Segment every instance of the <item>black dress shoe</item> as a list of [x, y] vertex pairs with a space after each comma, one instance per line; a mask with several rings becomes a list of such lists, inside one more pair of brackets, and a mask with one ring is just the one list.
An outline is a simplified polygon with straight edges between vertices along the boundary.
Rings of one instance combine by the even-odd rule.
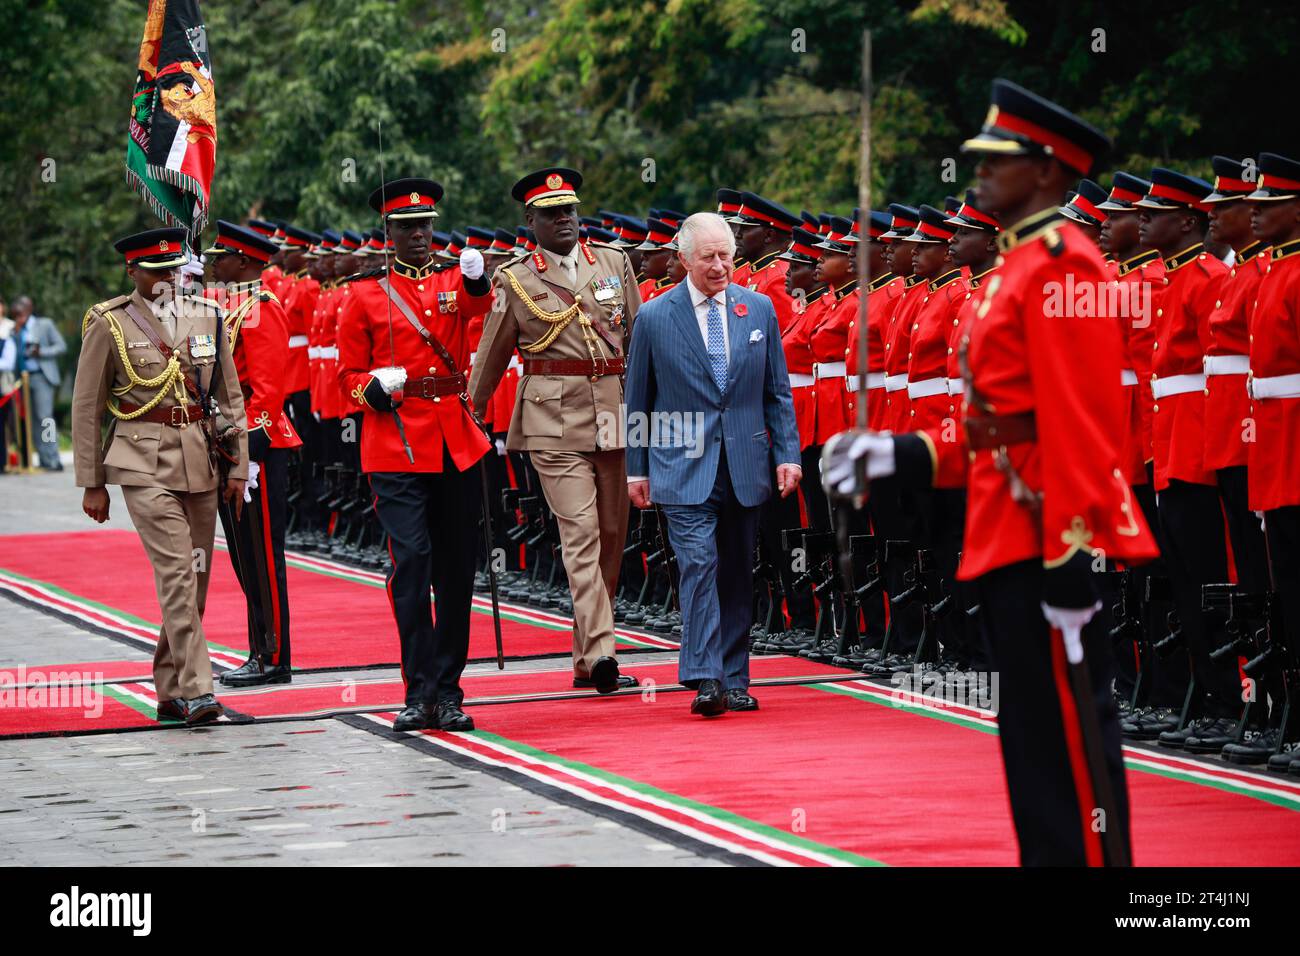
[[590, 678], [592, 684], [600, 695], [614, 692], [619, 686], [619, 676], [618, 664], [615, 658], [608, 656], [599, 657], [592, 667]]
[[1121, 732], [1124, 737], [1137, 740], [1153, 740], [1159, 738], [1160, 734], [1177, 729], [1179, 719], [1178, 714], [1168, 707], [1138, 707], [1125, 719], [1121, 720]]
[[691, 705], [691, 713], [708, 717], [717, 716], [723, 714], [727, 708], [720, 681], [713, 679], [700, 680], [696, 696]]
[[291, 669], [288, 664], [266, 665], [254, 657], [238, 668], [221, 675], [219, 680], [224, 686], [239, 687], [291, 683]]
[[737, 688], [725, 690], [725, 706], [727, 711], [754, 711], [759, 709], [758, 701], [744, 690]]
[[1262, 764], [1267, 762], [1277, 749], [1279, 731], [1276, 727], [1260, 731], [1247, 730], [1242, 740], [1229, 742], [1222, 748], [1221, 755], [1228, 762], [1244, 764]]
[[1196, 733], [1186, 739], [1183, 746], [1188, 752], [1206, 754], [1221, 754], [1224, 748], [1236, 740], [1237, 720], [1230, 718], [1219, 718], [1213, 720], [1205, 721], [1199, 726]]
[[393, 725], [394, 731], [408, 731], [425, 729], [432, 726], [433, 715], [431, 707], [420, 702], [406, 706], [395, 718]]
[[187, 718], [186, 703], [184, 699], [174, 699], [172, 700], [159, 700], [157, 706], [157, 721], [174, 720], [183, 721]]
[[474, 721], [469, 715], [465, 714], [461, 708], [460, 703], [454, 700], [444, 700], [438, 704], [434, 722], [436, 729], [452, 732], [467, 732], [475, 729]]
[[1209, 727], [1216, 719], [1203, 716], [1192, 720], [1181, 728], [1166, 731], [1159, 734], [1157, 740], [1160, 746], [1179, 749], [1185, 748], [1188, 739], [1199, 736], [1203, 730]]
[[185, 718], [187, 726], [194, 726], [209, 723], [218, 719], [223, 713], [222, 705], [217, 702], [213, 694], [206, 694], [194, 699], [188, 700], [185, 705], [186, 714]]
[[[639, 686], [639, 679], [633, 676], [620, 674], [617, 679], [617, 689], [621, 689]], [[595, 683], [591, 678], [582, 678], [575, 675], [573, 682], [574, 689], [589, 689], [597, 687]]]

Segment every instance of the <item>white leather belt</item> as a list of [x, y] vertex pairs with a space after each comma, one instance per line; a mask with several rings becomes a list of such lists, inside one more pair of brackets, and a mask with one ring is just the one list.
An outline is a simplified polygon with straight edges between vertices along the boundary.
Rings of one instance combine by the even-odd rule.
[[1122, 386], [1133, 386], [1138, 384], [1138, 378], [1135, 370], [1127, 368], [1121, 370], [1121, 376], [1120, 380]]
[[842, 361], [837, 362], [821, 363], [814, 363], [813, 368], [813, 377], [816, 379], [843, 378], [846, 374], [846, 362]]
[[289, 337], [288, 344], [289, 348], [300, 348], [307, 347], [309, 342], [307, 335], [293, 335]]
[[960, 378], [947, 378], [948, 388], [948, 395], [955, 396], [964, 394], [964, 379]]
[[[883, 388], [885, 385], [885, 375], [881, 372], [873, 372], [866, 375], [866, 385], [869, 390]], [[861, 386], [861, 378], [857, 375], [847, 375], [845, 379], [846, 387], [846, 391], [855, 392], [859, 390]]]
[[944, 376], [907, 383], [907, 390], [909, 398], [914, 399], [948, 394], [948, 379]]
[[816, 380], [813, 375], [793, 372], [788, 372], [790, 388], [805, 387], [809, 387], [814, 385]]
[[338, 357], [338, 348], [335, 346], [330, 346], [326, 347], [318, 347], [319, 358], [326, 360], [336, 360]]
[[308, 346], [308, 356], [310, 360], [320, 359], [320, 348], [313, 346]]
[[1205, 374], [1182, 374], [1160, 378], [1153, 376], [1152, 385], [1153, 397], [1158, 400], [1168, 396], [1203, 391], [1205, 387]]
[[469, 355], [468, 364], [473, 365], [476, 354], [476, 352], [471, 352]]
[[887, 392], [894, 392], [901, 391], [907, 388], [908, 382], [906, 374], [900, 374], [896, 375], [885, 375], [884, 386]]
[[1249, 389], [1253, 399], [1300, 398], [1300, 373], [1293, 373], [1284, 375], [1267, 377], [1254, 377], [1249, 382]]
[[1204, 371], [1207, 376], [1224, 375], [1246, 375], [1250, 372], [1249, 355], [1205, 355], [1204, 360]]

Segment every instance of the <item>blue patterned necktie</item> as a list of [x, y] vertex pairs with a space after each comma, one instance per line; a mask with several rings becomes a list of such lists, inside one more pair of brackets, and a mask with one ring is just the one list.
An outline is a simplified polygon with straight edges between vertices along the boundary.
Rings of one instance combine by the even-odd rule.
[[712, 373], [720, 391], [725, 391], [727, 379], [727, 359], [721, 313], [715, 299], [711, 297], [708, 300], [707, 323], [708, 336], [707, 347]]

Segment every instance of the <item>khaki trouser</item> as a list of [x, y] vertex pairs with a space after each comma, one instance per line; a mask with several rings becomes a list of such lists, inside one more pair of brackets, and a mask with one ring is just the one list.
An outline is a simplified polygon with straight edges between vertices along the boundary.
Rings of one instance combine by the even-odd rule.
[[615, 657], [614, 623], [612, 601], [619, 574], [628, 523], [628, 504], [624, 453], [623, 449], [588, 452], [553, 450], [531, 450], [529, 456], [539, 475], [549, 507], [556, 516], [562, 544], [563, 558], [574, 605], [574, 669], [577, 676], [587, 678], [599, 656]]
[[154, 658], [154, 681], [159, 701], [181, 698], [190, 700], [213, 692], [211, 664], [201, 619], [205, 605], [213, 548], [218, 499], [216, 490], [192, 493], [145, 486], [122, 486], [126, 506], [154, 569], [156, 590], [163, 621]]

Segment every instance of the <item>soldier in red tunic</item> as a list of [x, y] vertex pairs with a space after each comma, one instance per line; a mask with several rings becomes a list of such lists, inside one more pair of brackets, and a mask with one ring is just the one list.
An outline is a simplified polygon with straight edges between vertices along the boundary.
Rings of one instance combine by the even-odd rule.
[[1202, 586], [1228, 581], [1227, 546], [1216, 476], [1206, 463], [1206, 381], [1204, 357], [1211, 343], [1209, 320], [1222, 296], [1228, 268], [1205, 248], [1203, 241], [1208, 227], [1206, 199], [1213, 189], [1207, 182], [1164, 168], [1154, 169], [1149, 194], [1137, 203], [1141, 243], [1158, 251], [1166, 265], [1166, 284], [1156, 309], [1151, 378], [1154, 479], [1162, 546], [1191, 672], [1191, 694], [1185, 720], [1156, 708], [1148, 717], [1129, 720], [1144, 737], [1154, 734], [1162, 745], [1215, 754], [1233, 739], [1242, 701], [1236, 658], [1213, 660], [1211, 652], [1227, 642], [1222, 615], [1202, 609]]
[[735, 270], [733, 274], [733, 282], [747, 286], [750, 273], [750, 262], [742, 253], [739, 238], [740, 225], [734, 218], [740, 210], [743, 196], [739, 191], [725, 187], [716, 189], [717, 213], [730, 223], [736, 240], [736, 253], [733, 259]]
[[793, 227], [801, 223], [801, 219], [777, 203], [750, 192], [741, 192], [740, 208], [728, 221], [737, 227], [737, 251], [747, 260], [748, 268], [743, 280], [733, 277], [733, 281], [768, 296], [776, 312], [778, 324], [784, 334], [794, 320], [792, 300], [785, 290], [786, 263], [777, 257], [789, 247]]
[[919, 224], [919, 213], [915, 208], [891, 204], [892, 228], [884, 237], [893, 241], [890, 250], [890, 270], [904, 279], [903, 293], [884, 333], [885, 406], [883, 428], [900, 433], [907, 431], [910, 420], [907, 390], [908, 379], [907, 372], [910, 332], [915, 313], [927, 291], [923, 278], [913, 273], [914, 255], [919, 247], [914, 243], [900, 241], [912, 235]]
[[676, 227], [654, 217], [647, 219], [648, 231], [647, 237], [637, 248], [642, 254], [642, 267], [646, 277], [639, 285], [640, 292], [643, 303], [667, 291], [676, 284], [668, 275], [669, 265], [674, 256], [669, 247], [676, 233]]
[[[477, 525], [480, 514], [479, 479], [473, 469], [490, 445], [474, 420], [467, 398], [468, 320], [491, 307], [490, 288], [479, 251], [467, 249], [461, 254], [460, 269], [438, 272], [431, 251], [432, 220], [444, 189], [431, 179], [402, 179], [380, 186], [369, 198], [395, 248], [395, 259], [382, 276], [355, 282], [339, 322], [339, 386], [365, 408], [360, 457], [376, 497], [376, 513], [388, 536], [391, 562], [386, 581], [400, 639], [407, 704], [393, 724], [398, 731], [431, 728], [456, 731], [473, 730], [473, 720], [462, 711], [463, 693], [458, 683], [467, 659]], [[431, 588], [436, 593], [436, 617], [430, 599]]]
[[[1253, 234], [1271, 247], [1267, 269], [1259, 284], [1254, 310], [1250, 318], [1250, 391], [1256, 434], [1248, 455], [1249, 508], [1263, 512], [1272, 585], [1279, 603], [1283, 641], [1274, 640], [1274, 667], [1289, 667], [1294, 682], [1300, 645], [1300, 496], [1300, 375], [1300, 161], [1264, 152], [1259, 156], [1259, 188], [1250, 194]], [[1268, 761], [1269, 769], [1300, 773], [1294, 711], [1288, 726], [1273, 728], [1271, 744], [1277, 751]], [[1288, 701], [1293, 712], [1295, 699]]]
[[[827, 451], [825, 478], [836, 494], [862, 493], [869, 478], [896, 473], [903, 482], [934, 483], [968, 465], [968, 510], [960, 577], [974, 582], [980, 596], [980, 622], [1000, 680], [999, 732], [1013, 815], [1024, 865], [1095, 865], [1128, 861], [1127, 797], [1117, 716], [1110, 688], [1112, 660], [1093, 571], [1107, 559], [1139, 563], [1156, 555], [1154, 542], [1120, 470], [1123, 406], [1120, 332], [1112, 321], [1055, 308], [1066, 279], [1104, 289], [1108, 277], [1100, 252], [1058, 209], [1071, 182], [1088, 173], [1110, 142], [1101, 132], [1056, 105], [1004, 80], [994, 81], [992, 106], [981, 133], [962, 148], [983, 154], [976, 171], [978, 208], [1009, 224], [999, 237], [1002, 260], [961, 343], [965, 383], [964, 440], [924, 432], [894, 437], [860, 432], [837, 437]], [[1077, 667], [1087, 664], [1092, 699], [1076, 696]]]
[[249, 457], [248, 500], [238, 516], [227, 502], [218, 508], [231, 560], [248, 605], [249, 658], [243, 665], [220, 676], [220, 683], [230, 686], [288, 683], [291, 679], [290, 621], [285, 558], [286, 502], [289, 452], [302, 444], [284, 412], [285, 382], [283, 371], [288, 361], [288, 326], [282, 307], [273, 293], [261, 287], [262, 271], [278, 248], [269, 238], [224, 220], [218, 220], [216, 242], [205, 251], [214, 279], [225, 287], [225, 327], [245, 404]]
[[[892, 272], [889, 263], [889, 245], [893, 240], [885, 238], [891, 229], [892, 217], [886, 212], [871, 211], [868, 225], [869, 271], [868, 302], [868, 365], [866, 369], [868, 400], [868, 427], [878, 430], [883, 427], [885, 409], [884, 392], [884, 363], [883, 336], [904, 289], [904, 280]], [[850, 319], [846, 361], [846, 380], [848, 420], [851, 425], [856, 420], [860, 375], [865, 374], [859, 359], [859, 335], [855, 332], [857, 318]]]

